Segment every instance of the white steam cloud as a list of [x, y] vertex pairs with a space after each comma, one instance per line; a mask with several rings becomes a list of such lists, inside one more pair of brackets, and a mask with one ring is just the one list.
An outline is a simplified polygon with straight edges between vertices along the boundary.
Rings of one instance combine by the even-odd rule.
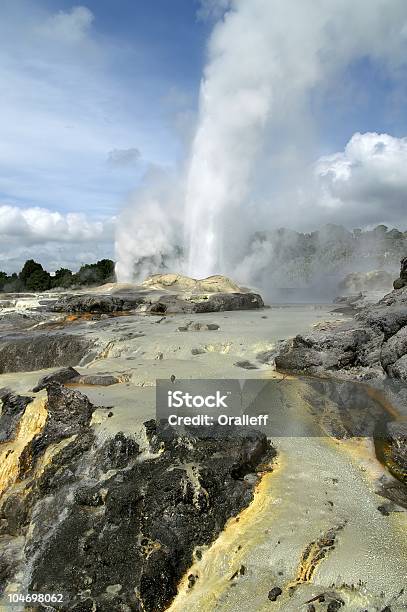
[[123, 212], [118, 221], [116, 237], [116, 274], [119, 281], [124, 282], [129, 282], [136, 278], [143, 278], [148, 274], [164, 268], [181, 270], [182, 264], [181, 253], [178, 246], [182, 244], [181, 206], [182, 200], [177, 182], [167, 173], [158, 167], [151, 167], [148, 172], [139, 191], [131, 197], [128, 206]]
[[[342, 154], [321, 159], [317, 167], [317, 181], [312, 173], [315, 139], [310, 100], [315, 91], [329, 88], [352, 63], [363, 58], [380, 63], [383, 69], [395, 75], [405, 61], [407, 46], [407, 3], [403, 0], [319, 0], [311, 2], [300, 0], [231, 0], [229, 10], [215, 27], [209, 42], [208, 59], [201, 85], [199, 115], [183, 189], [177, 194], [186, 198], [175, 206], [165, 201], [166, 194], [162, 191], [157, 198], [146, 191], [135, 205], [126, 211], [117, 236], [118, 274], [120, 278], [132, 278], [134, 261], [158, 252], [172, 252], [181, 226], [190, 275], [200, 277], [215, 273], [236, 274], [236, 266], [243, 260], [251, 232], [277, 222], [292, 223], [304, 210], [308, 218], [326, 215], [335, 208], [345, 213], [358, 199], [352, 191], [369, 193], [366, 183], [376, 170], [385, 174], [395, 158], [390, 151], [399, 146], [404, 150], [405, 142], [386, 136], [356, 135]], [[377, 195], [392, 180], [388, 177], [376, 180]], [[355, 167], [351, 158], [362, 156], [363, 170]], [[358, 143], [367, 147], [369, 160], [357, 150]], [[148, 208], [159, 227], [152, 231]], [[133, 228], [131, 244], [124, 244], [128, 239], [131, 223]], [[205, 8], [213, 9], [217, 3], [205, 2]], [[373, 151], [368, 145], [376, 136]], [[218, 5], [222, 10], [227, 3], [220, 1]]]

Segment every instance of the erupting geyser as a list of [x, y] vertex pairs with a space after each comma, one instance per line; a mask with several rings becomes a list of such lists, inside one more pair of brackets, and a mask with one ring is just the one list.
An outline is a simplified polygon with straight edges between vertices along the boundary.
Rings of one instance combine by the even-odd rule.
[[[289, 225], [298, 218], [299, 190], [306, 191], [299, 178], [311, 183], [316, 127], [313, 123], [311, 100], [317, 99], [345, 74], [346, 69], [359, 61], [380, 63], [390, 74], [404, 62], [407, 42], [407, 5], [405, 0], [353, 0], [305, 2], [301, 0], [230, 0], [228, 11], [215, 27], [209, 41], [208, 58], [201, 85], [198, 121], [187, 171], [177, 194], [181, 200], [174, 207], [174, 190], [161, 190], [158, 199], [149, 193], [133, 202], [125, 214], [125, 223], [120, 223], [116, 241], [119, 281], [137, 275], [131, 267], [135, 262], [152, 260], [151, 271], [156, 273], [157, 253], [167, 254], [166, 270], [187, 272], [191, 276], [200, 278], [215, 274], [229, 274], [247, 283], [249, 279], [239, 277], [239, 265], [247, 254], [248, 237], [255, 231], [282, 221], [282, 214]], [[149, 206], [153, 206], [159, 218], [157, 244], [153, 239]], [[311, 210], [315, 207], [315, 194], [310, 191], [300, 204]], [[173, 255], [183, 245], [183, 263]], [[277, 221], [274, 212], [277, 208], [280, 215]], [[128, 239], [137, 233], [138, 240]], [[143, 232], [151, 237], [144, 241]]]

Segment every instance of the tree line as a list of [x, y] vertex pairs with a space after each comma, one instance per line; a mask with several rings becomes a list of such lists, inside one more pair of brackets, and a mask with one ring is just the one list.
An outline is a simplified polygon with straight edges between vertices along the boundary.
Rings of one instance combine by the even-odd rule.
[[78, 272], [74, 273], [69, 268], [60, 268], [52, 275], [39, 263], [31, 259], [25, 262], [20, 272], [9, 275], [4, 272], [0, 271], [0, 291], [9, 292], [40, 291], [44, 291], [55, 288], [66, 288], [77, 286], [101, 285], [107, 282], [111, 282], [115, 280], [115, 276], [114, 269], [115, 265], [113, 261], [109, 259], [103, 259], [95, 263], [82, 265]]

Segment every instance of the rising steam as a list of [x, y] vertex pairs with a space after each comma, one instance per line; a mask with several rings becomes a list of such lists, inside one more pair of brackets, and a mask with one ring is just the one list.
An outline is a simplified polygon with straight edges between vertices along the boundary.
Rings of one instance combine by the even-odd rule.
[[[148, 254], [166, 251], [173, 254], [176, 241], [180, 240], [187, 255], [190, 276], [201, 277], [216, 273], [234, 274], [246, 255], [249, 236], [253, 231], [281, 222], [292, 223], [301, 214], [318, 216], [318, 195], [312, 182], [310, 169], [315, 153], [316, 128], [313, 124], [310, 100], [315, 93], [329, 87], [351, 63], [364, 58], [380, 63], [389, 71], [396, 71], [404, 60], [407, 37], [407, 3], [403, 0], [318, 0], [311, 2], [295, 0], [232, 0], [228, 11], [215, 27], [209, 42], [208, 62], [202, 79], [198, 120], [183, 188], [178, 192], [185, 195], [184, 208], [178, 203], [178, 219], [174, 214], [174, 207], [165, 201], [166, 193], [161, 193], [162, 201], [154, 200], [147, 193], [125, 212], [125, 221], [120, 224], [117, 237], [118, 274], [121, 279], [133, 277], [133, 263]], [[158, 208], [166, 220], [157, 219], [157, 233], [143, 220], [148, 211]], [[246, 260], [242, 265], [246, 275], [251, 262]]]

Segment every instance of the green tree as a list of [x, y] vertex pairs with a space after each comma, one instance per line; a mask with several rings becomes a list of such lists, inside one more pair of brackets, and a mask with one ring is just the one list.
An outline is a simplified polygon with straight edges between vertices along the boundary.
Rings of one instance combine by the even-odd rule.
[[36, 262], [32, 259], [26, 261], [22, 269], [19, 274], [19, 278], [25, 286], [26, 285], [27, 281], [32, 274], [37, 271], [43, 271], [43, 267], [40, 263]]
[[92, 264], [84, 264], [75, 275], [75, 282], [82, 285], [99, 285], [114, 280], [114, 262], [108, 259], [104, 259]]
[[51, 277], [51, 283], [52, 287], [61, 287], [66, 288], [70, 287], [73, 283], [73, 275], [72, 271], [66, 268], [59, 268], [55, 273], [53, 277]]
[[25, 283], [26, 288], [31, 291], [43, 291], [47, 290], [51, 288], [51, 278], [50, 274], [41, 268], [42, 269], [35, 269], [32, 273], [27, 279]]
[[5, 272], [1, 271], [0, 272], [0, 291], [2, 291], [9, 278], [7, 274]]

